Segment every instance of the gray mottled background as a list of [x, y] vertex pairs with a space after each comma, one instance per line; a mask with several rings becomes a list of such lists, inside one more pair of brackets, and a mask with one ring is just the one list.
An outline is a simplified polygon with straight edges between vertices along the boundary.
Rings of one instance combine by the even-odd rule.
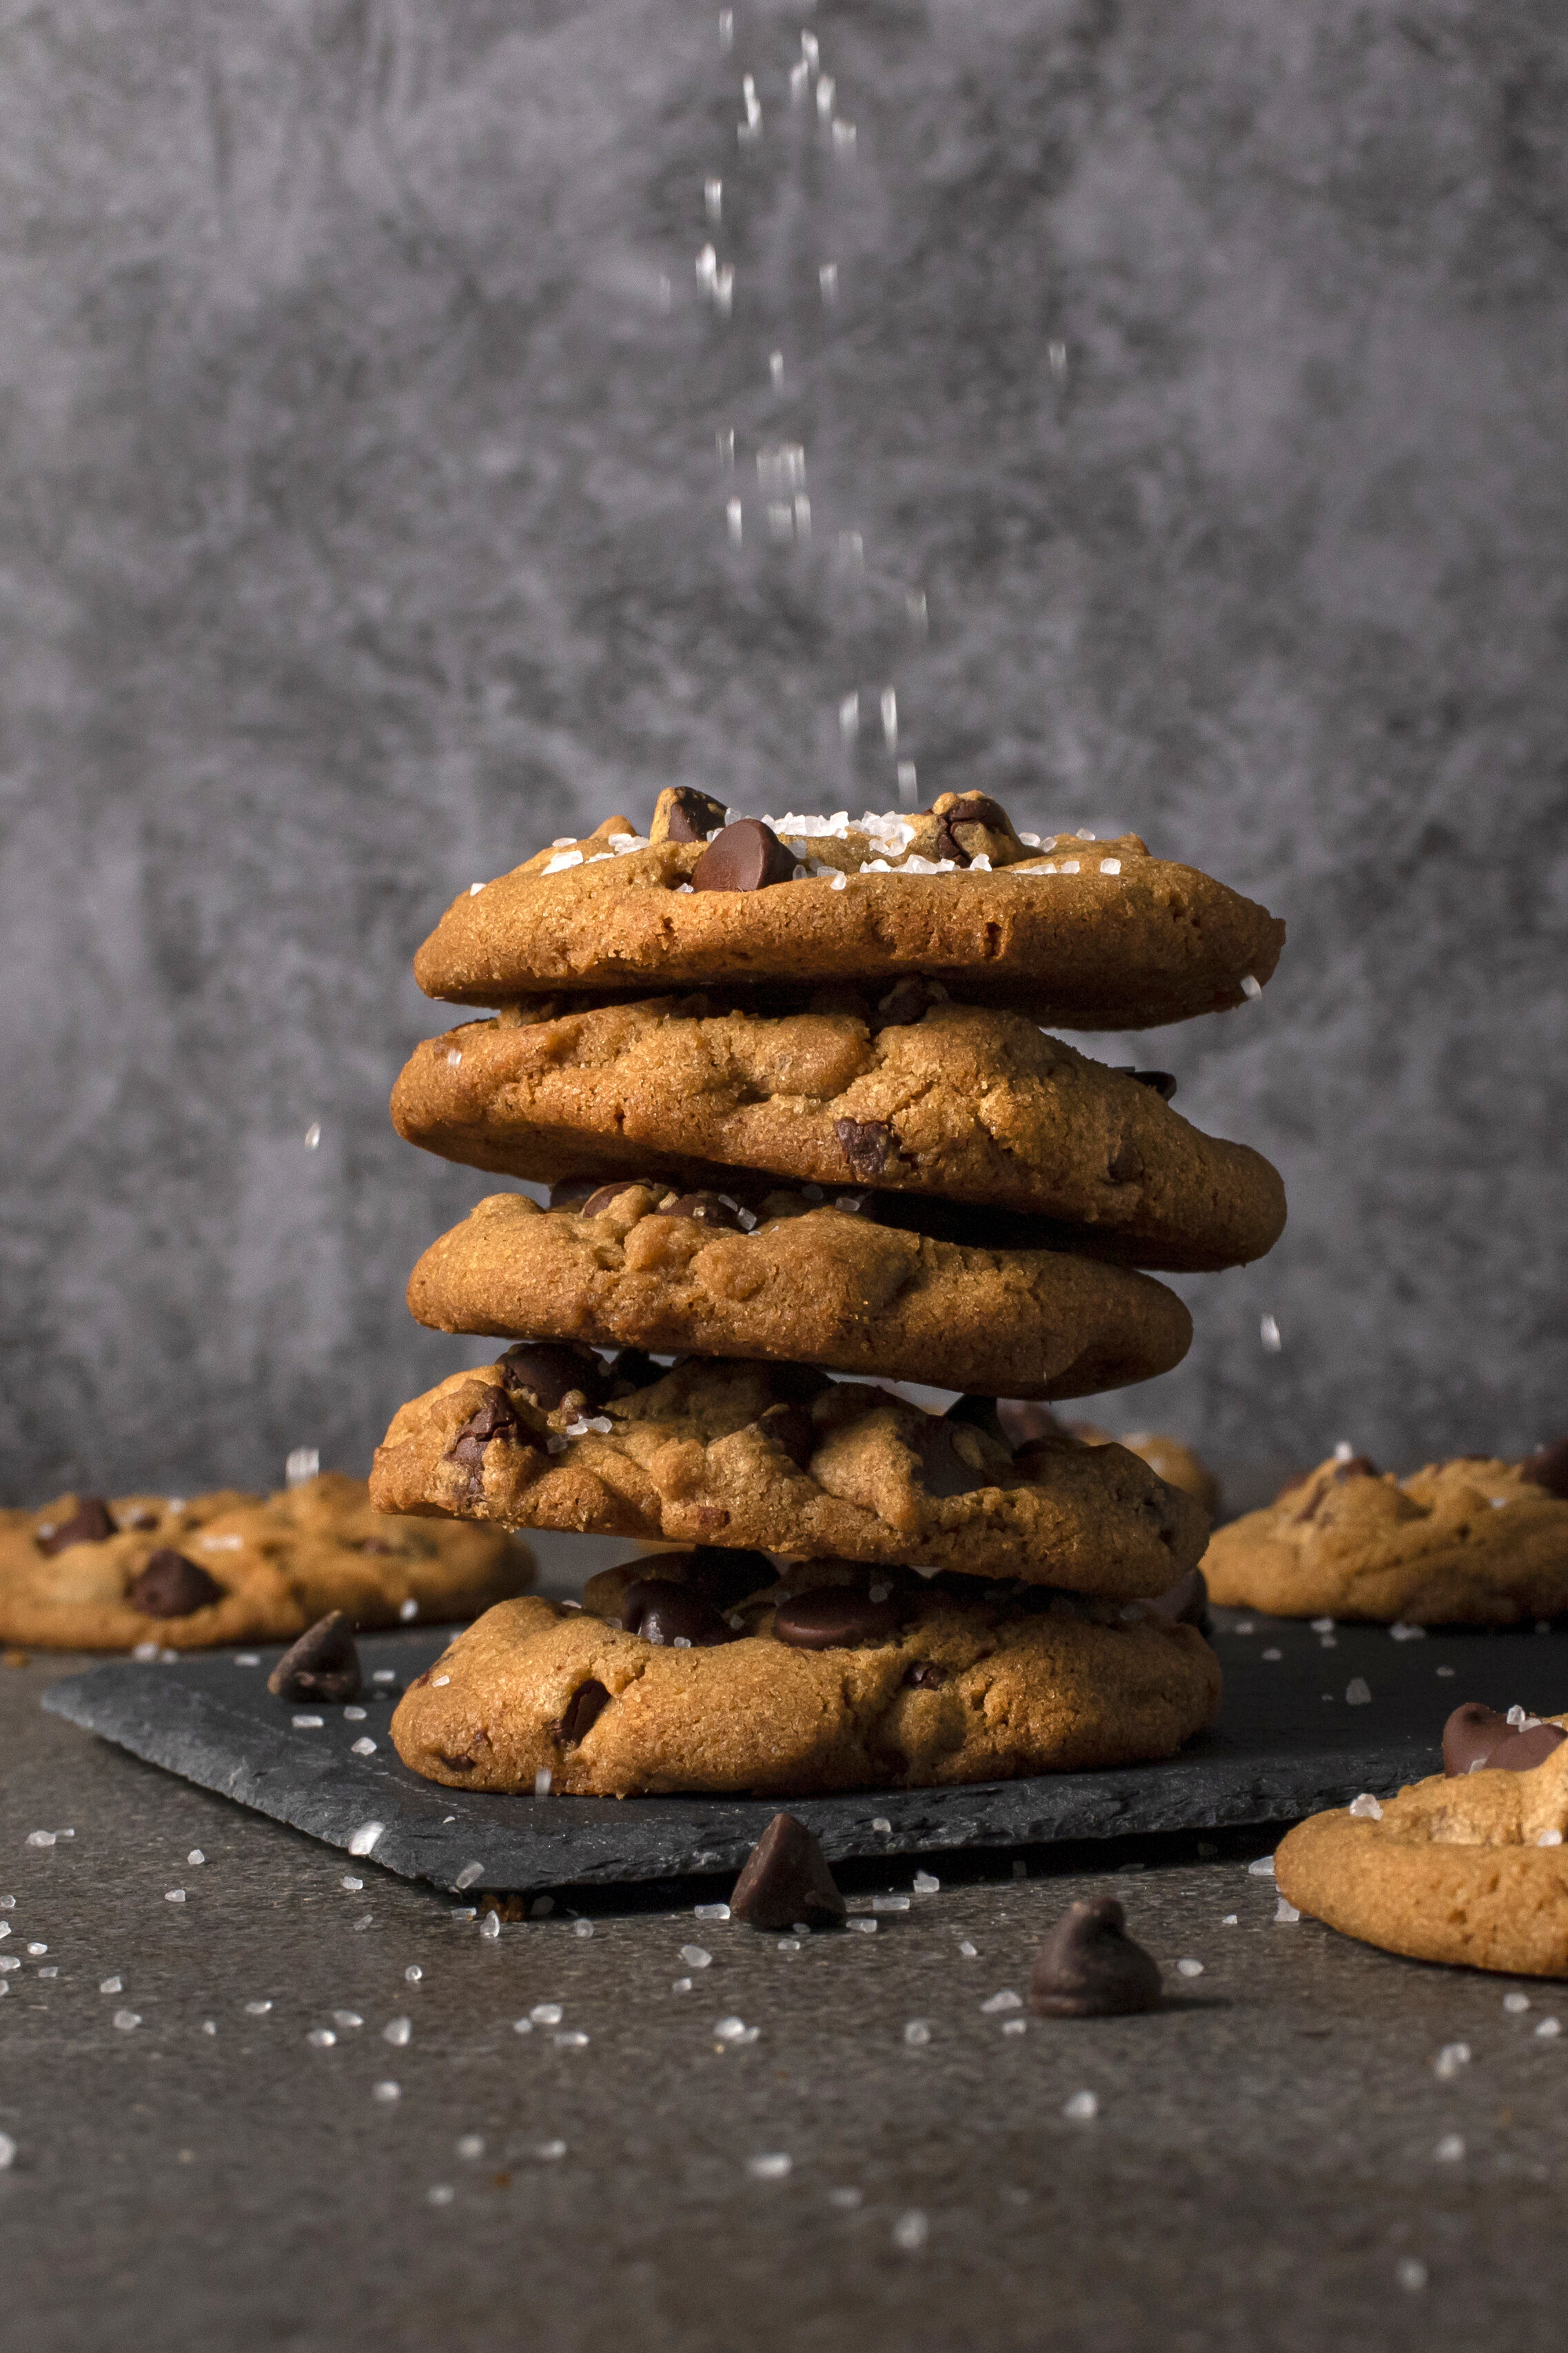
[[[1559, 0], [845, 0], [807, 10], [739, 3], [728, 53], [713, 6], [658, 0], [61, 0], [0, 18], [5, 1186], [5, 1487], [30, 1499], [65, 1483], [271, 1482], [296, 1443], [357, 1469], [398, 1401], [474, 1353], [408, 1324], [401, 1287], [417, 1250], [487, 1187], [398, 1144], [384, 1100], [403, 1053], [436, 1020], [406, 976], [411, 951], [455, 889], [681, 778], [756, 808], [888, 806], [896, 788], [877, 702], [890, 682], [921, 791], [983, 785], [1026, 824], [1132, 827], [1286, 913], [1291, 945], [1263, 1005], [1141, 1043], [1181, 1075], [1183, 1109], [1276, 1158], [1293, 1201], [1289, 1234], [1264, 1266], [1187, 1283], [1200, 1337], [1180, 1373], [1104, 1408], [1120, 1428], [1157, 1418], [1238, 1466], [1308, 1460], [1342, 1435], [1393, 1461], [1537, 1441], [1567, 1420], [1554, 1103], [1564, 1027], [1568, 557], [1568, 31]], [[772, 542], [754, 457], [784, 440], [805, 448], [810, 542]], [[854, 152], [787, 80], [811, 25]], [[708, 235], [736, 275], [729, 319], [702, 293], [693, 264]], [[759, 138], [738, 142], [746, 71], [763, 109]], [[868, 724], [846, 744], [837, 706], [858, 689]]]

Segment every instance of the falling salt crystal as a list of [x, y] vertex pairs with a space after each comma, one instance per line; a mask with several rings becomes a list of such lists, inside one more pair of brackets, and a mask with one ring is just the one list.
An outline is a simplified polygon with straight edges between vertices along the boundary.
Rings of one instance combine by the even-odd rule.
[[746, 2169], [752, 2178], [763, 2180], [774, 2180], [785, 2179], [792, 2170], [793, 2158], [786, 2153], [770, 2153], [752, 2157], [747, 2159]]
[[452, 2186], [446, 2184], [435, 2184], [426, 2192], [427, 2201], [433, 2206], [440, 2208], [449, 2205], [454, 2201], [456, 2193]]
[[401, 2097], [400, 2084], [391, 2080], [382, 2080], [373, 2085], [372, 2096], [379, 2105], [395, 2105]]
[[882, 690], [879, 700], [880, 714], [886, 745], [889, 753], [895, 751], [898, 744], [898, 708], [896, 690], [889, 684]]
[[270, 2000], [247, 2001], [245, 2005], [247, 2015], [260, 2016], [268, 2013], [274, 2006]]
[[7, 2134], [0, 2131], [0, 2169], [6, 2169], [14, 2163], [16, 2153], [16, 2144], [14, 2138]]
[[719, 13], [718, 24], [721, 48], [727, 51], [733, 46], [733, 9], [726, 8]]
[[1373, 1696], [1370, 1687], [1363, 1678], [1356, 1677], [1352, 1679], [1345, 1691], [1345, 1703], [1350, 1705], [1358, 1705], [1370, 1704]]
[[1275, 1316], [1266, 1313], [1260, 1319], [1259, 1330], [1261, 1341], [1265, 1349], [1272, 1353], [1279, 1353], [1282, 1348], [1282, 1339], [1279, 1325]]
[[406, 1599], [400, 1604], [398, 1614], [401, 1622], [412, 1622], [417, 1619], [419, 1614], [419, 1605], [416, 1599], [411, 1597]]
[[1418, 2292], [1426, 2286], [1428, 2279], [1427, 2267], [1419, 2258], [1406, 2257], [1400, 2260], [1395, 2266], [1395, 2280], [1401, 2287], [1411, 2292]]
[[555, 2139], [542, 2142], [537, 2145], [534, 2153], [537, 2158], [545, 2161], [554, 2161], [563, 2158], [567, 2151], [567, 2145], [564, 2140]]
[[784, 354], [780, 352], [775, 350], [769, 354], [770, 377], [773, 388], [777, 391], [783, 388], [784, 370]]
[[1233, 1913], [1222, 1916], [1221, 1925], [1233, 1926], [1239, 1924], [1239, 1915]]
[[717, 221], [722, 217], [722, 180], [710, 175], [704, 182], [704, 200], [707, 216], [710, 220]]
[[350, 2010], [338, 2010], [332, 2013], [334, 2023], [339, 2027], [346, 2031], [356, 2030], [363, 2026], [363, 2019], [361, 2014]]
[[587, 2047], [590, 2038], [586, 2032], [571, 2030], [556, 2033], [552, 2038], [554, 2047], [562, 2049]]
[[26, 1949], [30, 1956], [40, 1957], [47, 1953], [48, 1947], [47, 1943], [36, 1941], [27, 1943]]
[[382, 2030], [383, 2039], [395, 2047], [405, 2047], [409, 2043], [412, 2034], [412, 2021], [407, 2016], [393, 2018]]
[[693, 1980], [689, 1977], [684, 1977], [672, 1982], [671, 1990], [676, 1993], [684, 1993], [692, 1991]]
[[1178, 1959], [1175, 1966], [1178, 1973], [1186, 1978], [1194, 1978], [1204, 1973], [1204, 1964], [1195, 1958], [1185, 1957]]
[[1072, 2120], [1091, 2121], [1099, 2115], [1098, 2096], [1091, 2091], [1085, 2089], [1072, 2095], [1064, 2105], [1062, 2111], [1063, 2116]]
[[1277, 1662], [1282, 1660], [1283, 1654], [1278, 1647], [1270, 1647], [1264, 1650], [1260, 1654], [1262, 1661], [1269, 1662]]
[[187, 1859], [188, 1864], [197, 1866], [205, 1864], [205, 1859], [204, 1852], [198, 1848], [195, 1848], [188, 1852]]
[[819, 266], [818, 275], [821, 298], [825, 304], [831, 304], [836, 301], [838, 289], [838, 271], [837, 263], [826, 263]]
[[233, 1663], [237, 1667], [254, 1668], [259, 1666], [260, 1662], [259, 1655], [256, 1653], [235, 1653]]
[[312, 2047], [321, 2049], [335, 2047], [338, 2036], [331, 2030], [321, 2028], [310, 2030], [306, 2038], [308, 2042]]
[[1276, 1922], [1287, 1924], [1298, 1922], [1300, 1917], [1300, 1911], [1290, 1904], [1282, 1894], [1278, 1899], [1275, 1915]]
[[1377, 1799], [1369, 1793], [1362, 1793], [1353, 1799], [1348, 1809], [1350, 1815], [1358, 1819], [1379, 1820], [1383, 1818], [1383, 1810]]
[[978, 1949], [968, 1938], [960, 1942], [958, 1949], [960, 1956], [967, 1959], [972, 1959], [978, 1957]]
[[1015, 1990], [1004, 1989], [979, 2005], [984, 2013], [992, 2014], [1014, 2010], [1023, 2008], [1022, 1997]]
[[308, 1126], [304, 1135], [304, 1147], [310, 1152], [319, 1148], [321, 1134], [321, 1129], [320, 1122], [313, 1122]]
[[921, 2210], [908, 2210], [894, 2224], [892, 2233], [893, 2242], [904, 2252], [921, 2252], [927, 2243], [930, 2232], [929, 2218]]
[[715, 2037], [721, 2042], [740, 2042], [746, 2038], [748, 2031], [743, 2021], [737, 2016], [726, 2016], [716, 2021], [713, 2031]]
[[1451, 2080], [1471, 2059], [1471, 2048], [1467, 2042], [1459, 2042], [1443, 2045], [1434, 2062], [1434, 2071], [1440, 2080]]
[[483, 1875], [484, 1865], [479, 1862], [473, 1860], [465, 1864], [456, 1875], [453, 1884], [456, 1889], [464, 1890], [476, 1884]]
[[729, 537], [733, 543], [740, 544], [743, 539], [743, 510], [740, 498], [731, 498], [726, 503], [726, 517]]
[[465, 2161], [474, 2161], [483, 2156], [486, 2145], [482, 2137], [471, 2134], [459, 2137], [456, 2144], [456, 2154]]
[[1434, 2157], [1437, 2161], [1446, 2163], [1462, 2161], [1466, 2152], [1466, 2144], [1462, 2136], [1458, 2133], [1449, 2133], [1439, 2138], [1433, 2150]]
[[536, 1773], [534, 1778], [534, 1794], [537, 1799], [549, 1795], [552, 1786], [552, 1774], [549, 1768], [540, 1768]]
[[1426, 1630], [1424, 1626], [1394, 1621], [1389, 1628], [1390, 1637], [1396, 1641], [1406, 1641], [1426, 1639]]
[[320, 1472], [320, 1453], [317, 1448], [297, 1447], [289, 1451], [286, 1459], [285, 1469], [286, 1485], [290, 1488], [302, 1484], [316, 1477]]
[[938, 1877], [923, 1871], [917, 1871], [912, 1882], [914, 1892], [918, 1894], [932, 1894], [940, 1891], [941, 1883]]

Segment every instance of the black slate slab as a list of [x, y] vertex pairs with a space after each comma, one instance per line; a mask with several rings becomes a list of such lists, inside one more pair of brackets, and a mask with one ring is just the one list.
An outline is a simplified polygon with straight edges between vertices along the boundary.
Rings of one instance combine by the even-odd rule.
[[[933, 1790], [888, 1791], [789, 1801], [834, 1859], [984, 1845], [1014, 1845], [1288, 1820], [1368, 1790], [1382, 1795], [1437, 1767], [1441, 1723], [1461, 1698], [1555, 1713], [1568, 1704], [1568, 1632], [1440, 1633], [1397, 1641], [1386, 1630], [1340, 1628], [1329, 1641], [1299, 1622], [1222, 1613], [1215, 1640], [1226, 1679], [1221, 1724], [1166, 1763]], [[443, 1634], [410, 1631], [362, 1640], [367, 1687], [363, 1722], [329, 1706], [295, 1707], [269, 1696], [265, 1679], [277, 1650], [102, 1665], [53, 1685], [43, 1705], [142, 1757], [401, 1874], [452, 1889], [525, 1890], [736, 1871], [777, 1806], [766, 1799], [510, 1798], [456, 1792], [419, 1779], [398, 1761], [386, 1731], [395, 1696], [445, 1647]], [[374, 1755], [354, 1756], [353, 1742], [375, 1740]], [[320, 1715], [321, 1727], [296, 1725], [298, 1715]]]

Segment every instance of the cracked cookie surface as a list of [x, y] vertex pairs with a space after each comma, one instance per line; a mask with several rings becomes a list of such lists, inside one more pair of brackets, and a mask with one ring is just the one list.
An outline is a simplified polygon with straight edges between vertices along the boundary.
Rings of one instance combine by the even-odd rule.
[[1451, 1460], [1398, 1480], [1354, 1456], [1345, 1462], [1331, 1458], [1267, 1506], [1215, 1531], [1203, 1564], [1214, 1602], [1291, 1617], [1324, 1615], [1380, 1622], [1503, 1625], [1568, 1612], [1568, 1503], [1531, 1478], [1519, 1463], [1483, 1458]]
[[528, 1588], [535, 1569], [529, 1548], [495, 1528], [425, 1526], [374, 1511], [366, 1482], [330, 1472], [266, 1499], [227, 1490], [182, 1502], [142, 1494], [105, 1502], [68, 1495], [38, 1511], [0, 1514], [0, 1641], [39, 1648], [124, 1651], [147, 1642], [179, 1651], [245, 1641], [290, 1640], [330, 1611], [342, 1609], [363, 1629], [403, 1623], [405, 1604], [426, 1622], [464, 1618]]
[[1292, 1829], [1276, 1852], [1276, 1883], [1291, 1904], [1347, 1935], [1411, 1958], [1530, 1975], [1568, 1977], [1568, 1741], [1531, 1771], [1482, 1769], [1460, 1778], [1432, 1776], [1382, 1801], [1380, 1816], [1354, 1816], [1345, 1809], [1319, 1814]]
[[[1239, 1005], [1271, 976], [1284, 941], [1283, 923], [1198, 870], [1153, 858], [1135, 835], [1104, 842], [1064, 835], [1038, 847], [1022, 842], [993, 803], [984, 824], [951, 823], [956, 796], [943, 796], [931, 812], [882, 817], [839, 832], [802, 830], [824, 821], [777, 819], [776, 834], [805, 875], [748, 889], [692, 887], [704, 841], [641, 839], [624, 818], [610, 818], [592, 838], [552, 845], [514, 871], [458, 897], [416, 956], [416, 978], [429, 996], [487, 1007], [565, 987], [646, 991], [725, 980], [841, 980], [886, 985], [913, 972], [946, 981], [972, 1000], [1026, 1010], [1038, 1020], [1087, 1029], [1146, 1028]], [[963, 862], [938, 854], [957, 846]]]
[[[1215, 1715], [1221, 1681], [1213, 1653], [1193, 1628], [1044, 1592], [983, 1588], [822, 1560], [800, 1565], [721, 1614], [662, 1578], [669, 1556], [658, 1555], [592, 1580], [582, 1611], [538, 1599], [506, 1603], [477, 1621], [402, 1697], [392, 1722], [393, 1739], [406, 1766], [450, 1787], [531, 1793], [543, 1773], [552, 1793], [624, 1797], [679, 1791], [769, 1795], [963, 1783], [1054, 1770], [1091, 1769], [1169, 1756]], [[696, 1636], [673, 1640], [658, 1615], [660, 1591], [679, 1596]]]
[[459, 1373], [400, 1409], [375, 1459], [370, 1492], [381, 1510], [487, 1519], [504, 1526], [548, 1528], [941, 1568], [1131, 1599], [1161, 1594], [1199, 1559], [1208, 1524], [1203, 1510], [1122, 1449], [1047, 1436], [1015, 1454], [1000, 1435], [961, 1418], [969, 1401], [942, 1418], [868, 1385], [830, 1380], [802, 1366], [689, 1360], [660, 1377], [645, 1358], [629, 1390], [605, 1366], [545, 1410], [524, 1388], [520, 1355], [484, 1370]]
[[589, 1172], [660, 1176], [700, 1186], [723, 1185], [726, 1170], [742, 1169], [835, 1189], [859, 1184], [1044, 1218], [1133, 1262], [1169, 1271], [1215, 1270], [1257, 1259], [1272, 1247], [1286, 1221], [1283, 1187], [1274, 1167], [1249, 1147], [1205, 1135], [1172, 1109], [1155, 1087], [1090, 1060], [1019, 1015], [952, 1001], [910, 983], [877, 1003], [851, 998], [839, 1008], [768, 1016], [700, 996], [598, 1007], [540, 1020], [470, 1024], [419, 1046], [398, 1079], [391, 1107], [399, 1134], [442, 1156], [516, 1177], [548, 1182]]
[[684, 1197], [696, 1215], [680, 1214], [681, 1199], [662, 1187], [626, 1183], [595, 1210], [540, 1208], [521, 1195], [494, 1195], [424, 1254], [409, 1281], [408, 1303], [416, 1319], [439, 1330], [584, 1341], [595, 1346], [798, 1361], [989, 1396], [1069, 1398], [1152, 1377], [1180, 1361], [1191, 1339], [1186, 1306], [1151, 1277], [1055, 1251], [984, 1250], [942, 1242], [786, 1194], [771, 1196], [751, 1231], [718, 1195]]

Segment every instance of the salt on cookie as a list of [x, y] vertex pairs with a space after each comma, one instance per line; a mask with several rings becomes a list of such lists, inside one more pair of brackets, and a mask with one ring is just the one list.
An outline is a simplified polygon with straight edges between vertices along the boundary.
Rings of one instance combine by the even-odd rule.
[[608, 1366], [590, 1350], [521, 1347], [487, 1369], [458, 1374], [399, 1410], [374, 1461], [371, 1493], [379, 1509], [665, 1541], [951, 1569], [1133, 1599], [1163, 1593], [1198, 1561], [1208, 1523], [1201, 1509], [1123, 1450], [1047, 1437], [1015, 1454], [1001, 1434], [991, 1400], [965, 1399], [941, 1417], [870, 1385], [837, 1381], [804, 1366], [689, 1360], [663, 1374], [646, 1359]]
[[408, 1305], [418, 1321], [444, 1331], [584, 1341], [596, 1346], [804, 1362], [982, 1395], [1077, 1396], [1150, 1378], [1180, 1362], [1190, 1342], [1191, 1316], [1177, 1296], [1146, 1275], [1058, 1251], [985, 1250], [937, 1240], [789, 1193], [770, 1196], [760, 1218], [717, 1191], [688, 1195], [621, 1178], [576, 1206], [542, 1210], [523, 1195], [492, 1195], [424, 1254], [409, 1281]]
[[447, 1786], [493, 1791], [626, 1797], [676, 1792], [786, 1796], [842, 1789], [952, 1785], [1055, 1770], [1103, 1768], [1171, 1755], [1216, 1714], [1221, 1679], [1212, 1651], [1189, 1625], [1034, 1588], [978, 1588], [971, 1582], [814, 1559], [743, 1597], [658, 1556], [591, 1581], [582, 1610], [538, 1599], [502, 1604], [476, 1623], [403, 1695], [392, 1722], [393, 1741], [406, 1766]]
[[872, 1186], [1052, 1219], [1105, 1243], [1130, 1261], [1165, 1271], [1212, 1271], [1261, 1258], [1279, 1238], [1287, 1216], [1283, 1185], [1270, 1164], [1248, 1146], [1206, 1136], [1170, 1107], [1168, 1076], [1108, 1068], [1046, 1033], [1024, 1015], [955, 1001], [927, 980], [904, 980], [876, 998], [827, 992], [815, 1010], [767, 1015], [711, 995], [646, 1000], [465, 1026], [416, 1048], [392, 1094], [393, 1122], [405, 1139], [460, 1163], [544, 1183], [581, 1173], [663, 1175], [685, 1189], [724, 1187], [728, 1170], [747, 1170], [826, 1187]]
[[1532, 1976], [1568, 1978], [1568, 1718], [1530, 1718], [1519, 1708], [1507, 1719], [1473, 1704], [1455, 1711], [1444, 1738], [1448, 1769], [1384, 1799], [1359, 1797], [1350, 1808], [1315, 1815], [1290, 1831], [1275, 1854], [1276, 1883], [1290, 1905], [1349, 1936], [1410, 1958]]
[[1564, 1486], [1558, 1447], [1523, 1463], [1476, 1457], [1441, 1462], [1404, 1478], [1380, 1473], [1365, 1456], [1333, 1457], [1284, 1490], [1275, 1503], [1215, 1531], [1203, 1562], [1214, 1601], [1293, 1618], [1323, 1615], [1380, 1622], [1503, 1625], [1568, 1611], [1568, 1492], [1553, 1492]]
[[655, 825], [646, 840], [618, 816], [582, 840], [561, 840], [509, 873], [457, 898], [415, 960], [417, 983], [437, 999], [489, 1007], [567, 988], [647, 992], [717, 981], [847, 981], [885, 987], [908, 974], [942, 979], [974, 1001], [1018, 1008], [1040, 1021], [1092, 1030], [1147, 1028], [1242, 1004], [1269, 979], [1284, 942], [1284, 923], [1196, 869], [1152, 858], [1137, 836], [1026, 840], [985, 795], [942, 795], [929, 812], [832, 818], [733, 819], [710, 839], [684, 839]]
[[529, 1548], [495, 1528], [431, 1526], [385, 1517], [373, 1509], [366, 1482], [329, 1472], [266, 1500], [227, 1491], [183, 1502], [138, 1494], [114, 1500], [68, 1495], [37, 1513], [9, 1512], [0, 1523], [0, 1641], [42, 1649], [129, 1650], [143, 1645], [186, 1651], [243, 1641], [290, 1641], [328, 1612], [342, 1609], [364, 1628], [466, 1618], [531, 1586], [535, 1567]]

